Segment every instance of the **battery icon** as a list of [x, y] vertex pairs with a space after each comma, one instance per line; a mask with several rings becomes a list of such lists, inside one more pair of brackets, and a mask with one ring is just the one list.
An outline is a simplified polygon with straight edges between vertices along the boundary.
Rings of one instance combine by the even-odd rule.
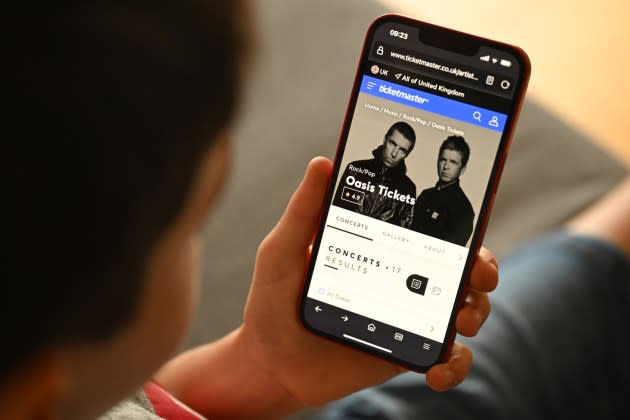
[[500, 65], [507, 67], [511, 67], [512, 64], [511, 61], [505, 59], [501, 59], [500, 61]]

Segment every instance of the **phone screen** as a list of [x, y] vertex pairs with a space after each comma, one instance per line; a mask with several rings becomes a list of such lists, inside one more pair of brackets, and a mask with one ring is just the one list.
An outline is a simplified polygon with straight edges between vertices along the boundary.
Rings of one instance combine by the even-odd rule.
[[301, 309], [302, 322], [314, 332], [395, 361], [416, 370], [425, 370], [440, 360], [453, 337], [454, 317], [474, 255], [480, 246], [487, 218], [509, 143], [509, 139], [529, 74], [527, 57], [517, 48], [395, 16], [385, 16], [374, 23], [367, 36], [336, 159], [332, 182], [319, 233], [316, 238]]

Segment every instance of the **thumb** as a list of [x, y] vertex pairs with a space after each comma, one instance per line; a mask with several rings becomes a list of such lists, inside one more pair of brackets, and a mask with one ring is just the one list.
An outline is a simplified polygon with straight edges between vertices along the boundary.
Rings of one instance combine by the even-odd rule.
[[266, 239], [267, 245], [273, 249], [275, 255], [281, 255], [285, 257], [298, 257], [304, 256], [307, 249], [311, 242], [319, 220], [332, 169], [332, 164], [328, 159], [321, 157], [316, 157], [309, 163], [304, 178], [294, 193], [287, 206], [284, 213], [278, 223]]

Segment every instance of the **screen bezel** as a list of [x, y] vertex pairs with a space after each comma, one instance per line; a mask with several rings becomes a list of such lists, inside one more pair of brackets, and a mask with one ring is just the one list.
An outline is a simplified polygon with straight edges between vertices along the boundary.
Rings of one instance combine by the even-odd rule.
[[[299, 317], [305, 328], [318, 335], [388, 360], [415, 371], [425, 372], [433, 365], [440, 362], [450, 353], [455, 334], [455, 318], [467, 294], [468, 282], [474, 259], [480, 248], [487, 225], [496, 192], [511, 141], [516, 122], [522, 106], [524, 95], [529, 79], [531, 65], [527, 54], [520, 48], [507, 44], [426, 23], [402, 15], [389, 14], [377, 18], [369, 27], [365, 38], [342, 128], [338, 145], [335, 155], [333, 170], [320, 220], [319, 227], [314, 242], [299, 309]], [[455, 37], [463, 40], [467, 45], [474, 44], [508, 52], [519, 60], [519, 75], [514, 91], [504, 130], [501, 136], [497, 151], [479, 213], [478, 220], [473, 231], [468, 254], [460, 280], [454, 306], [451, 310], [446, 334], [436, 360], [428, 365], [416, 365], [391, 355], [380, 352], [339, 337], [310, 325], [306, 318], [305, 306], [326, 221], [332, 203], [338, 176], [341, 169], [341, 158], [346, 147], [349, 132], [358, 99], [361, 83], [364, 74], [362, 70], [369, 58], [370, 49], [377, 29], [387, 23], [399, 23], [420, 28], [427, 28], [434, 32], [447, 34], [449, 38]]]

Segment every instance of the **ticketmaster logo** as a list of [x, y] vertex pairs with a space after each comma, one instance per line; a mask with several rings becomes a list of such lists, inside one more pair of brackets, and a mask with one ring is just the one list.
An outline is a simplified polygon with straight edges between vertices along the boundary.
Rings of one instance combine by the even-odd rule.
[[410, 94], [405, 92], [398, 89], [394, 89], [389, 86], [383, 85], [379, 85], [379, 92], [384, 94], [401, 98], [421, 104], [425, 104], [429, 102], [429, 99], [424, 98], [418, 95]]

